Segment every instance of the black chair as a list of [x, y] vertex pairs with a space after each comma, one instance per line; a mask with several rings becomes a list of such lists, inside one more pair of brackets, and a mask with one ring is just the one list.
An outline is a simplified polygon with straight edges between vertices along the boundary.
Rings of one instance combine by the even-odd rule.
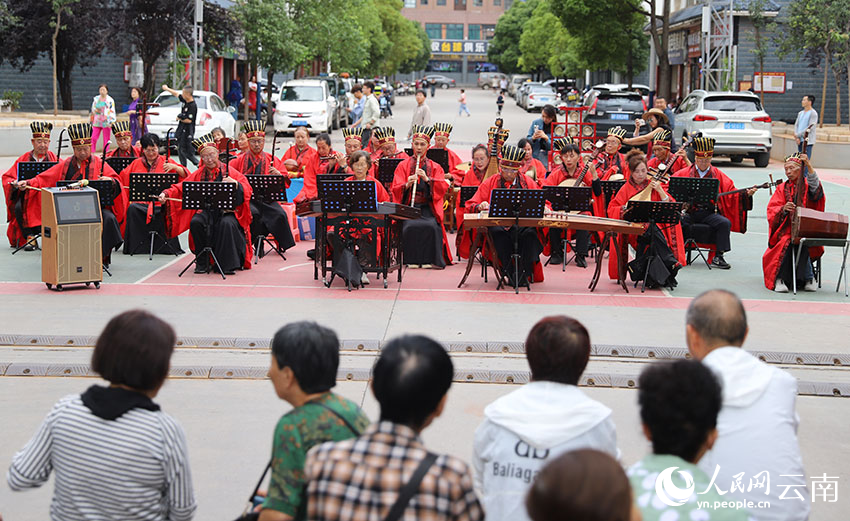
[[[683, 234], [685, 238], [684, 248], [686, 253], [687, 265], [691, 265], [694, 260], [698, 257], [702, 258], [707, 267], [711, 269], [710, 261], [713, 259], [716, 249], [716, 235], [708, 224], [694, 223], [689, 226], [683, 226]], [[697, 252], [697, 256], [691, 257], [693, 252]]]

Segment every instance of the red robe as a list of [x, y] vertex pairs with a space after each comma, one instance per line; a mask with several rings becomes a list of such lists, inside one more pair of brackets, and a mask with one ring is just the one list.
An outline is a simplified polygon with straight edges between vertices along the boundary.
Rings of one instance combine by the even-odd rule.
[[[317, 158], [316, 167], [313, 172], [305, 172], [303, 179], [303, 185], [302, 189], [292, 202], [298, 203], [313, 200], [318, 198], [317, 185], [317, 175], [332, 173], [353, 173], [349, 167], [343, 170], [339, 166], [335, 161], [333, 171], [329, 172], [330, 160], [324, 160], [320, 159], [317, 152]], [[335, 152], [331, 151], [332, 155]]]
[[[15, 203], [12, 199], [13, 194], [20, 192], [12, 189], [11, 183], [17, 180], [17, 167], [18, 163], [35, 161], [31, 151], [20, 156], [6, 172], [2, 176], [2, 183], [5, 196], [8, 226], [7, 229], [7, 236], [12, 246], [16, 248], [22, 245], [26, 239], [22, 234], [20, 226], [15, 217], [14, 212], [14, 207]], [[41, 195], [37, 191], [27, 190], [24, 192], [25, 202], [25, 208], [29, 206], [32, 199], [37, 199], [38, 203], [33, 204], [40, 204]], [[57, 161], [56, 155], [52, 152], [48, 151], [43, 161], [53, 162]]]
[[609, 180], [613, 174], [620, 173], [623, 175], [623, 179], [630, 179], [630, 170], [624, 154], [617, 152], [612, 156], [602, 151], [595, 160], [598, 173], [601, 180]]
[[[127, 198], [127, 205], [131, 204], [129, 200], [129, 195], [130, 173], [165, 173], [164, 166], [166, 162], [179, 167], [181, 169], [176, 172], [180, 178], [186, 178], [189, 174], [188, 169], [177, 163], [171, 159], [166, 160], [165, 156], [159, 155], [152, 165], [148, 165], [147, 161], [144, 157], [140, 157], [135, 160], [119, 173], [119, 180], [122, 187], [122, 191]], [[153, 208], [161, 204], [158, 202], [148, 202], [147, 219], [147, 223], [150, 223], [153, 213]], [[125, 232], [125, 222], [121, 220], [121, 229], [123, 235]]]
[[[300, 151], [297, 146], [290, 147], [279, 160], [281, 165], [287, 160], [291, 159], [297, 162], [299, 171], [290, 173], [290, 177], [303, 177], [312, 176], [315, 180], [315, 175], [319, 159], [318, 152], [313, 148], [308, 145]], [[283, 174], [287, 167], [278, 168]]]
[[[641, 186], [635, 185], [631, 178], [623, 185], [608, 205], [607, 214], [609, 218], [622, 219], [622, 207], [627, 205], [629, 200], [648, 186], [648, 182]], [[667, 242], [678, 262], [685, 266], [686, 260], [684, 245], [684, 239], [681, 224], [677, 223], [674, 227], [664, 224], [658, 225], [664, 235]], [[610, 279], [618, 280], [618, 265], [617, 256], [615, 252], [618, 245], [612, 239], [610, 247], [608, 270]], [[635, 247], [637, 243], [637, 235], [631, 235], [625, 236], [621, 235], [619, 240], [628, 240], [629, 244]], [[651, 196], [651, 201], [661, 201], [659, 195], [653, 190]], [[669, 201], [675, 201], [671, 196]]]
[[[101, 166], [103, 170], [103, 177], [114, 179], [119, 189], [112, 205], [106, 208], [113, 212], [123, 233], [126, 214], [128, 195], [120, 187], [119, 175], [107, 164], [102, 164], [100, 157], [92, 155], [88, 161], [88, 172], [86, 179], [95, 180], [101, 176]], [[67, 175], [71, 163], [76, 160], [74, 156], [65, 159], [29, 181], [28, 186], [44, 188], [56, 186], [59, 180], [79, 180], [83, 178], [83, 173], [79, 170], [72, 176]], [[27, 205], [25, 219], [29, 227], [41, 226], [41, 197], [33, 199], [27, 199]]]
[[[731, 221], [731, 232], [746, 233], [747, 229], [747, 212], [752, 206], [752, 199], [744, 192], [720, 197], [717, 207], [720, 214]], [[715, 167], [711, 166], [706, 178], [711, 177], [719, 179], [719, 193], [731, 191], [736, 189], [733, 181], [727, 176]], [[675, 171], [674, 177], [691, 177], [700, 178], [694, 164], [689, 167]]]
[[[689, 167], [685, 159], [678, 155], [668, 169], [668, 172], [674, 174], [680, 170], [689, 168]], [[656, 157], [654, 156], [648, 160], [647, 163], [648, 168], [656, 168], [661, 161]]]
[[141, 148], [138, 146], [131, 146], [130, 150], [126, 152], [117, 147], [107, 152], [107, 157], [140, 157], [141, 153]]
[[[470, 252], [475, 231], [473, 230], [463, 230], [463, 224], [464, 216], [466, 212], [466, 208], [460, 204], [461, 202], [460, 195], [457, 196], [456, 217], [457, 227], [456, 244], [459, 256], [465, 258], [469, 258]], [[486, 171], [478, 171], [473, 165], [469, 171], [465, 173], [461, 186], [479, 186], [484, 178]]]
[[291, 183], [288, 173], [283, 163], [284, 159], [276, 158], [269, 153], [263, 151], [259, 157], [249, 151], [240, 154], [229, 163], [230, 168], [235, 170], [244, 175], [254, 174], [265, 175], [270, 175], [270, 167], [273, 167], [286, 177], [286, 186], [288, 187]]
[[[246, 178], [231, 166], [228, 171], [228, 176], [239, 182], [243, 190], [243, 202], [235, 210], [236, 217], [245, 234], [246, 252], [243, 269], [250, 269], [253, 249], [250, 232], [250, 227], [252, 216], [249, 203], [252, 195], [252, 189]], [[166, 231], [169, 239], [177, 236], [189, 229], [192, 217], [201, 210], [183, 210], [181, 201], [167, 200], [166, 205]], [[167, 198], [182, 199], [183, 193], [183, 182], [188, 181], [192, 182], [202, 181], [205, 167], [201, 166], [200, 168], [178, 183], [164, 191]], [[190, 248], [194, 248], [193, 238], [189, 234]], [[222, 164], [218, 167], [223, 170], [226, 166]]]
[[538, 160], [534, 158], [527, 164], [523, 164], [520, 168], [520, 173], [527, 176], [527, 172], [533, 167], [536, 174], [536, 179], [535, 179], [538, 184], [545, 184], [544, 181], [546, 178], [546, 167]]
[[[585, 166], [584, 159], [579, 159], [578, 163], [572, 174], [568, 173], [563, 164], [558, 166], [542, 181], [541, 186], [557, 186], [569, 179], [575, 179], [580, 175]], [[582, 214], [589, 215], [602, 216], [606, 216], [606, 210], [604, 204], [604, 194], [596, 197], [595, 193], [593, 196], [592, 213], [582, 212]], [[592, 184], [592, 174], [589, 169], [584, 176], [582, 185], [590, 187]], [[544, 241], [544, 255], [549, 254], [550, 241]], [[566, 239], [571, 240], [573, 235], [573, 230], [567, 229], [565, 235]], [[601, 236], [598, 237], [601, 243]]]
[[[796, 191], [796, 183], [788, 181], [778, 187], [772, 196], [767, 207], [767, 216], [769, 227], [768, 247], [763, 256], [763, 270], [765, 287], [771, 290], [775, 289], [775, 282], [783, 260], [788, 252], [788, 248], [794, 246], [791, 241], [791, 226], [794, 214], [784, 212], [782, 207], [788, 202], [793, 202]], [[804, 176], [804, 191], [801, 206], [823, 212], [825, 208], [825, 199], [822, 182], [814, 194], [809, 193], [807, 181]], [[823, 255], [823, 247], [809, 248], [810, 258], [815, 259]]]
[[[431, 183], [431, 210], [441, 229], [444, 259], [447, 265], [452, 264], [452, 258], [443, 223], [444, 217], [444, 196], [450, 186], [445, 179], [445, 174], [442, 168], [436, 163], [426, 158], [424, 163], [420, 162], [420, 168], [426, 171]], [[391, 189], [393, 201], [404, 204], [410, 203], [410, 194], [405, 199], [405, 183], [415, 168], [414, 159], [408, 157], [402, 152], [407, 160], [400, 163], [396, 169]]]
[[448, 173], [452, 175], [453, 181], [455, 185], [459, 185], [463, 182], [463, 178], [466, 173], [456, 168], [458, 164], [462, 163], [460, 157], [453, 151], [447, 147], [444, 149], [448, 152], [449, 171]]

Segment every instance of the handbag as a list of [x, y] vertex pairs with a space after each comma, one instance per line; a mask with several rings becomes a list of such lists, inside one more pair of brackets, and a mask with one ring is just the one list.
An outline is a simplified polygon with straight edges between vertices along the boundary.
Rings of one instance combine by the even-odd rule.
[[[267, 474], [270, 470], [272, 465], [272, 460], [271, 458], [262, 473], [260, 478], [248, 499], [246, 506], [241, 515], [234, 521], [258, 521], [260, 512], [252, 512], [254, 506], [253, 502]], [[322, 407], [329, 411], [334, 415], [338, 417], [355, 436], [359, 436], [361, 433], [354, 425], [336, 411], [322, 403], [316, 402], [307, 402]]]

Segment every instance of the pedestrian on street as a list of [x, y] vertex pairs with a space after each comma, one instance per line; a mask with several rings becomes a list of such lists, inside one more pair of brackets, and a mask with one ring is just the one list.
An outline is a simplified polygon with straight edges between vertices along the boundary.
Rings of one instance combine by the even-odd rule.
[[463, 112], [466, 112], [467, 116], [471, 116], [466, 104], [466, 98], [465, 89], [460, 89], [459, 106], [459, 110], [458, 115], [461, 116]]
[[93, 138], [91, 142], [91, 151], [94, 155], [98, 139], [103, 135], [103, 147], [104, 151], [108, 147], [110, 138], [111, 126], [117, 119], [114, 100], [108, 94], [108, 88], [105, 83], [99, 86], [99, 95], [95, 96], [91, 105], [90, 118], [93, 131]]
[[354, 122], [350, 124], [350, 128], [359, 128], [361, 125], [361, 120], [365, 104], [365, 98], [362, 91], [362, 87], [359, 83], [352, 86], [352, 93], [356, 101], [354, 103], [353, 108], [347, 108], [350, 114], [350, 120]]
[[436, 92], [436, 87], [437, 83], [436, 79], [431, 79], [429, 83], [430, 83], [430, 93], [431, 97], [434, 97]]
[[430, 126], [431, 118], [431, 112], [429, 107], [425, 101], [426, 99], [426, 94], [424, 90], [420, 89], [416, 91], [415, 98], [418, 104], [414, 111], [411, 126], [406, 139], [410, 140], [414, 128], [418, 126]]
[[182, 90], [182, 93], [168, 87], [167, 85], [163, 84], [162, 89], [177, 97], [181, 103], [181, 113], [177, 116], [178, 124], [175, 134], [178, 145], [178, 154], [181, 165], [187, 166], [187, 159], [197, 166], [198, 160], [195, 154], [193, 144], [196, 118], [197, 114], [197, 105], [193, 97], [193, 90], [191, 85], [185, 85]]
[[505, 90], [501, 90], [497, 98], [496, 105], [497, 103], [497, 115], [501, 115], [505, 102]]
[[[802, 97], [801, 103], [803, 110], [799, 111], [795, 123], [795, 138], [798, 148], [798, 152], [805, 153], [810, 160], [812, 156], [812, 149], [815, 142], [815, 131], [818, 121], [818, 113], [812, 106], [815, 100], [815, 96], [811, 95], [806, 95]], [[806, 151], [802, 149], [802, 140], [805, 130], [811, 126], [808, 138]]]
[[380, 117], [380, 105], [378, 99], [373, 93], [375, 85], [373, 81], [366, 81], [362, 87], [364, 98], [366, 99], [360, 125], [364, 129], [362, 142], [367, 143], [371, 137], [372, 129], [378, 124]]

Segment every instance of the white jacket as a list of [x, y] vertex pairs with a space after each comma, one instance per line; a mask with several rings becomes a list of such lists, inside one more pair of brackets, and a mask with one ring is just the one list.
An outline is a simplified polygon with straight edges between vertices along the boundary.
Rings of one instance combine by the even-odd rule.
[[492, 403], [484, 409], [485, 419], [475, 433], [473, 461], [476, 487], [482, 497], [487, 521], [528, 521], [524, 503], [527, 490], [542, 467], [550, 460], [567, 451], [585, 448], [591, 448], [606, 452], [619, 459], [615, 428], [611, 416], [611, 410], [588, 397], [575, 386], [546, 381], [532, 382]]
[[[749, 500], [755, 503], [768, 501], [771, 508], [753, 508], [749, 510], [752, 516], [759, 521], [800, 521], [808, 518], [810, 510], [810, 496], [797, 437], [798, 417], [795, 411], [797, 383], [794, 377], [782, 370], [769, 366], [739, 347], [725, 347], [712, 350], [702, 361], [721, 379], [723, 400], [717, 427], [719, 435], [713, 449], [705, 454], [698, 464], [710, 477], [720, 465], [715, 484], [730, 497]], [[754, 488], [747, 493], [751, 478], [766, 470], [770, 478], [769, 496], [763, 488]], [[744, 473], [741, 480], [745, 490], [731, 492], [732, 484], [739, 473]], [[803, 499], [797, 499], [797, 491]]]

